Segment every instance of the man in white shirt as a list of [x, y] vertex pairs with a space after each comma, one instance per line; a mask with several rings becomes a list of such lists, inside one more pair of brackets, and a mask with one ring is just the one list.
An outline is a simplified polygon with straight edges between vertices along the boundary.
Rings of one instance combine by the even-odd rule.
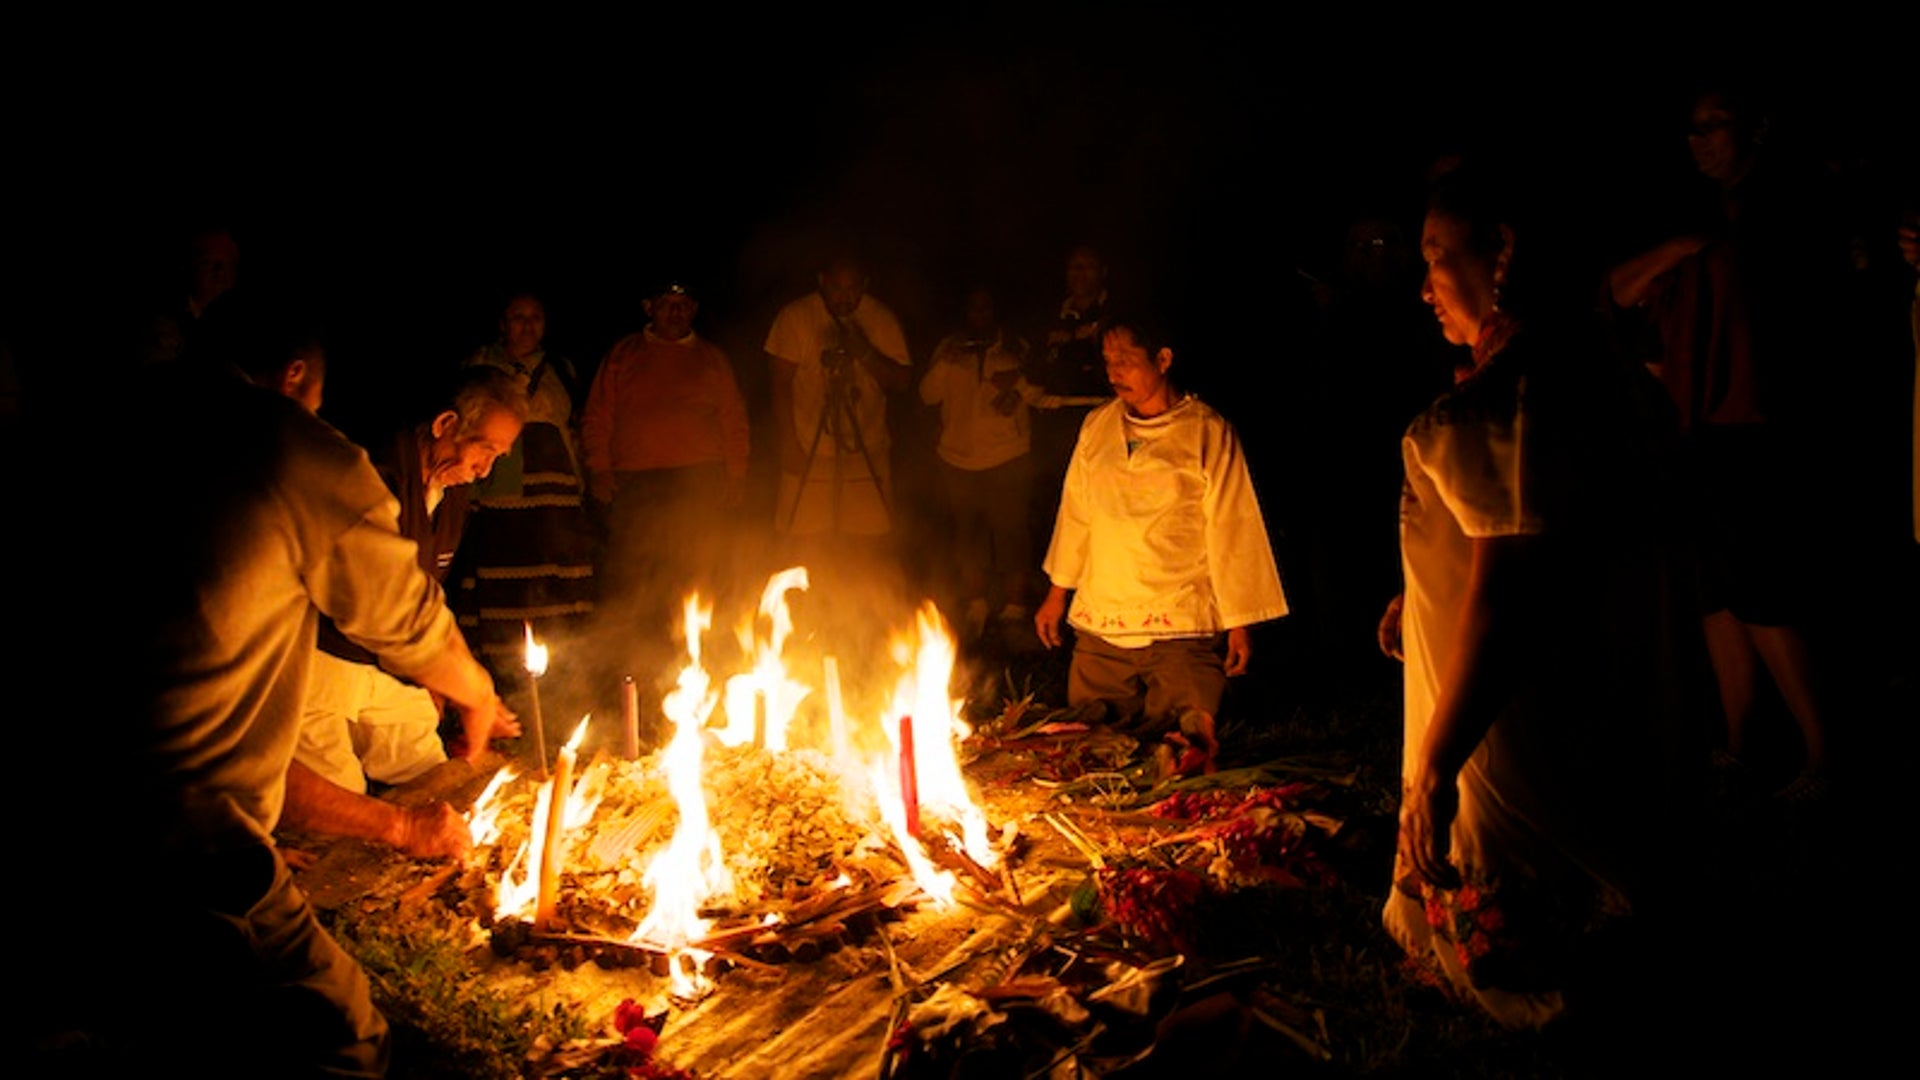
[[1061, 506], [1044, 567], [1052, 586], [1035, 619], [1037, 634], [1049, 648], [1060, 644], [1062, 617], [1078, 631], [1069, 683], [1069, 704], [1105, 701], [1123, 724], [1142, 719], [1148, 732], [1170, 728], [1191, 711], [1215, 716], [1228, 678], [1246, 672], [1251, 658], [1250, 625], [1287, 614], [1287, 602], [1237, 435], [1226, 420], [1196, 398], [1178, 393], [1168, 377], [1174, 354], [1135, 323], [1117, 319], [1102, 333], [1103, 356], [1116, 400], [1093, 411], [1083, 425], [1063, 488]]

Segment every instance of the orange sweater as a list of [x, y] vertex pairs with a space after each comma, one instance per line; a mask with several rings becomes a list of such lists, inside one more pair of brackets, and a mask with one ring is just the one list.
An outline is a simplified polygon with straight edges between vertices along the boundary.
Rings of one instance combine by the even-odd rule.
[[721, 350], [693, 334], [678, 342], [661, 340], [645, 330], [625, 337], [612, 348], [598, 370], [588, 396], [582, 421], [582, 441], [587, 470], [594, 475], [723, 462], [731, 479], [745, 477], [749, 448], [747, 411], [730, 362]]

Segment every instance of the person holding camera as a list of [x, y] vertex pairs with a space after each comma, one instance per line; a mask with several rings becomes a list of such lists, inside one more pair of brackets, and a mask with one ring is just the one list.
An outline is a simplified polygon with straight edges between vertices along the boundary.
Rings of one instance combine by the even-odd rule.
[[1033, 484], [1030, 410], [1043, 393], [1022, 374], [1029, 348], [1025, 340], [1000, 328], [991, 290], [978, 286], [967, 294], [964, 328], [941, 341], [918, 388], [922, 402], [939, 408], [938, 469], [950, 519], [953, 565], [965, 608], [961, 626], [969, 639], [982, 635], [995, 599], [1000, 603], [998, 621], [1012, 631], [1028, 628], [1032, 543], [1026, 515]]
[[819, 273], [817, 291], [786, 305], [774, 320], [764, 346], [771, 359], [773, 410], [781, 476], [775, 510], [777, 531], [784, 537], [883, 537], [891, 534], [889, 438], [886, 394], [905, 392], [910, 384], [909, 357], [902, 327], [891, 309], [867, 294], [868, 274], [858, 262], [842, 256]]

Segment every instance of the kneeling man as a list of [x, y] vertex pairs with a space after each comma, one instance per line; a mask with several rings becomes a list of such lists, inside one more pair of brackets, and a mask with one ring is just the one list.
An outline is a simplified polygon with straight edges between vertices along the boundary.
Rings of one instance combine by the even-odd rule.
[[1103, 702], [1117, 714], [1113, 719], [1148, 736], [1178, 728], [1210, 753], [1213, 723], [1229, 677], [1245, 673], [1252, 655], [1248, 626], [1287, 614], [1287, 602], [1237, 433], [1225, 419], [1195, 397], [1178, 392], [1169, 376], [1174, 354], [1138, 324], [1116, 318], [1103, 330], [1102, 345], [1108, 379], [1117, 398], [1087, 415], [1067, 471], [1055, 529], [1044, 564], [1052, 589], [1036, 615], [1036, 633], [1049, 648], [1061, 644], [1063, 616], [1077, 632], [1069, 680], [1069, 704]]

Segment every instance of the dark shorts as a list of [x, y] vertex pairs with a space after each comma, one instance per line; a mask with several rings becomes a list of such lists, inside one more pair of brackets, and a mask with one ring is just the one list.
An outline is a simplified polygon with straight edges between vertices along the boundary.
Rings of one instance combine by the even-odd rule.
[[1180, 714], [1190, 709], [1216, 716], [1227, 685], [1223, 654], [1225, 635], [1158, 641], [1141, 648], [1122, 648], [1081, 630], [1077, 635], [1069, 676], [1068, 703], [1075, 706], [1095, 701], [1106, 702], [1120, 726], [1137, 727], [1143, 735], [1176, 729]]

